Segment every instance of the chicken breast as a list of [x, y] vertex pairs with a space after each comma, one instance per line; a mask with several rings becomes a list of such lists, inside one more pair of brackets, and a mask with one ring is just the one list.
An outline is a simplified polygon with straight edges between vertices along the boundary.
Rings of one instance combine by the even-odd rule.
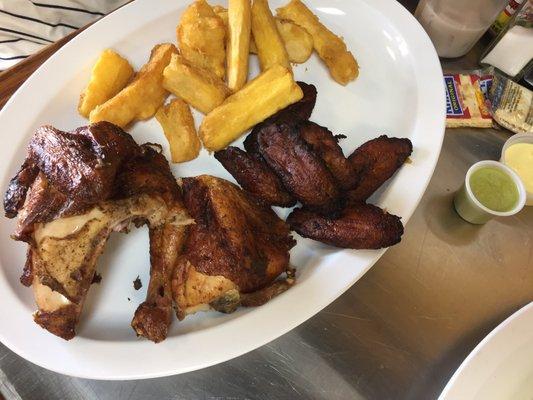
[[[190, 313], [211, 308], [225, 312], [232, 312], [241, 302], [241, 296], [266, 289], [274, 282], [279, 275], [289, 270], [289, 250], [296, 244], [289, 234], [288, 225], [275, 214], [270, 208], [260, 205], [246, 193], [231, 183], [222, 179], [206, 175], [193, 178], [183, 178], [184, 202], [195, 222], [190, 228], [183, 255], [179, 259], [171, 282], [178, 319], [182, 319]], [[262, 299], [268, 302], [267, 289]]]

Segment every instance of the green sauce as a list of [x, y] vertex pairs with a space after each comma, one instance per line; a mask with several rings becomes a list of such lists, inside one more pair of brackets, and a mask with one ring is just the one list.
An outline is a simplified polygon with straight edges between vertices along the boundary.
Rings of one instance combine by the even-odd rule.
[[470, 178], [470, 186], [474, 195], [481, 204], [494, 211], [503, 212], [512, 210], [516, 205], [519, 199], [519, 193], [516, 184], [510, 176], [499, 168], [489, 167], [484, 167], [473, 172]]

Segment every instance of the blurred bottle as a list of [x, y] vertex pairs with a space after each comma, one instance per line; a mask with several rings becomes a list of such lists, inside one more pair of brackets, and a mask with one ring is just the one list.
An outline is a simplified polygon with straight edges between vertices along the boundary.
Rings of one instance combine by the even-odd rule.
[[533, 0], [530, 0], [523, 4], [521, 9], [517, 12], [504, 29], [493, 41], [486, 49], [481, 58], [481, 64], [486, 65], [491, 65], [495, 67], [513, 80], [517, 81], [526, 76], [531, 79], [528, 75], [533, 67]]
[[466, 54], [487, 30], [501, 11], [507, 5], [509, 0], [421, 0], [416, 10], [415, 15], [430, 37], [440, 57], [458, 57]]
[[489, 33], [493, 36], [498, 35], [505, 27], [508, 24], [512, 17], [524, 2], [524, 0], [509, 0], [508, 4], [497, 17], [495, 22], [490, 26]]

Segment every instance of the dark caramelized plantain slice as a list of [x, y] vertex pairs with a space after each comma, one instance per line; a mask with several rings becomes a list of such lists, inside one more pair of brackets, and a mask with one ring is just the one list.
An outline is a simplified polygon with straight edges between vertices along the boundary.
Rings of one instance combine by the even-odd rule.
[[298, 124], [298, 130], [301, 137], [324, 162], [335, 178], [340, 188], [344, 190], [352, 189], [357, 185], [360, 176], [356, 172], [349, 161], [345, 157], [340, 146], [338, 144], [338, 140], [331, 131], [311, 121], [305, 121]]
[[282, 181], [285, 188], [298, 200], [304, 205], [311, 209], [324, 213], [332, 212], [338, 208], [340, 192], [336, 180], [321, 158], [316, 155], [308, 144], [302, 139], [294, 126], [283, 124], [273, 123], [264, 126], [253, 135], [248, 144], [252, 149], [256, 149], [268, 165]]
[[345, 207], [338, 216], [334, 217], [323, 216], [305, 209], [295, 209], [289, 216], [287, 220], [292, 229], [304, 237], [310, 238], [336, 247], [356, 249], [377, 249], [391, 246], [399, 242], [403, 233], [403, 226], [399, 217], [388, 213], [376, 206], [370, 204], [356, 203]]
[[411, 141], [405, 138], [392, 138], [382, 135], [363, 144], [351, 154], [348, 158], [357, 174], [360, 174], [361, 178], [355, 189], [349, 192], [349, 198], [354, 201], [365, 201], [387, 180], [400, 168], [412, 152], [413, 148]]
[[292, 207], [295, 203], [294, 198], [286, 191], [277, 175], [276, 176], [260, 157], [255, 157], [238, 148], [231, 146], [223, 150], [216, 152], [214, 156], [235, 179], [241, 186], [245, 190], [251, 194], [263, 203], [269, 205], [274, 205], [284, 207]]

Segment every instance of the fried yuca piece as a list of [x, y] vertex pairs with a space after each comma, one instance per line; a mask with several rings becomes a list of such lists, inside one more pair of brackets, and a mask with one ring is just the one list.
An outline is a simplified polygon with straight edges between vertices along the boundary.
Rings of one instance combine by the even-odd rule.
[[291, 21], [276, 18], [276, 25], [285, 46], [290, 62], [297, 63], [303, 63], [309, 59], [313, 51], [313, 38], [305, 29], [296, 24]]
[[[227, 37], [229, 37], [228, 33], [228, 13], [227, 9], [219, 5], [216, 5], [212, 7], [214, 12], [221, 18], [224, 23], [226, 30]], [[253, 54], [257, 54], [257, 48], [255, 44], [253, 36], [251, 35], [250, 37], [249, 52]]]
[[198, 156], [201, 148], [201, 144], [196, 132], [194, 121], [190, 108], [182, 99], [175, 98], [170, 103], [159, 108], [155, 115], [155, 117], [162, 127], [166, 138], [169, 143], [172, 162], [177, 163], [193, 160]]
[[246, 82], [248, 74], [248, 64], [249, 48], [251, 29], [251, 13], [250, 0], [229, 0], [228, 5], [228, 38], [226, 47], [227, 53], [227, 84], [230, 89], [235, 92], [244, 86]]
[[262, 72], [276, 64], [282, 65], [290, 70], [291, 68], [285, 46], [279, 33], [276, 24], [269, 7], [267, 0], [254, 0], [251, 10], [251, 20], [252, 34], [257, 48], [257, 52], [259, 59]]
[[[309, 59], [313, 51], [313, 38], [305, 29], [296, 24], [291, 21], [285, 20], [275, 17], [276, 26], [283, 42], [290, 62], [295, 63], [303, 63]], [[228, 15], [227, 10], [223, 7], [216, 4], [213, 8], [214, 12], [222, 19], [227, 29], [228, 29]], [[253, 35], [250, 38], [249, 52], [256, 55], [258, 51]]]
[[224, 24], [227, 29], [228, 23], [228, 13], [227, 9], [222, 6], [218, 5], [214, 5], [213, 7], [212, 5], [212, 9], [215, 14], [220, 17]]
[[223, 104], [216, 108], [204, 118], [199, 130], [200, 137], [207, 150], [216, 151], [223, 149], [247, 130], [282, 109], [300, 100], [303, 96], [303, 92], [294, 80], [291, 71], [279, 65], [275, 65], [246, 84], [243, 88], [226, 99]]
[[[289, 20], [284, 20], [280, 18], [274, 17], [278, 31], [281, 37], [288, 55], [289, 61], [293, 63], [303, 63], [309, 59], [313, 51], [313, 37], [303, 28]], [[219, 5], [213, 6], [213, 11], [221, 18], [225, 25], [227, 33], [228, 25], [228, 14], [227, 9]], [[252, 54], [257, 54], [257, 47], [253, 35], [250, 38], [249, 52]]]
[[207, 114], [222, 103], [226, 97], [231, 93], [223, 82], [213, 73], [207, 70], [195, 67], [182, 57], [178, 55], [173, 54], [170, 62], [163, 72], [163, 87], [189, 104], [203, 113]]
[[225, 47], [226, 31], [224, 22], [213, 10], [209, 4], [204, 0], [196, 0], [184, 12], [176, 29], [177, 39], [181, 54], [184, 57], [194, 65], [214, 72], [219, 78], [223, 79], [225, 74]]
[[88, 118], [91, 111], [97, 106], [105, 102], [114, 96], [127, 85], [134, 73], [133, 68], [127, 60], [111, 49], [106, 49], [100, 55], [92, 70], [90, 79], [88, 85], [80, 96], [78, 110], [81, 115]]
[[326, 28], [312, 12], [299, 0], [292, 0], [285, 6], [277, 9], [277, 14], [280, 18], [290, 20], [294, 22], [307, 30], [313, 38], [314, 48], [320, 57], [325, 63], [328, 68], [333, 79], [339, 83], [345, 85], [358, 77], [358, 65], [353, 55], [347, 50], [346, 45], [342, 39]]
[[149, 60], [141, 69], [132, 82], [113, 97], [101, 105], [97, 106], [90, 114], [90, 122], [106, 121], [111, 122], [123, 128], [132, 121], [147, 119], [153, 116], [157, 110], [164, 102], [168, 94], [167, 90], [164, 89], [162, 84], [163, 78], [163, 70], [170, 61], [171, 55], [177, 53], [177, 50], [173, 44], [166, 43], [157, 45], [153, 48]]

